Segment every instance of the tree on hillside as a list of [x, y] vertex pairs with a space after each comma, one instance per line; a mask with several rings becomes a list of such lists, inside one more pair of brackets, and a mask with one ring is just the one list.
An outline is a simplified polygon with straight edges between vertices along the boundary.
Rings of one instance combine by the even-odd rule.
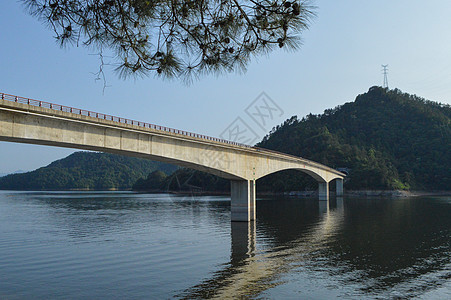
[[314, 12], [309, 0], [189, 0], [185, 1], [175, 0], [22, 0], [32, 15], [37, 17], [52, 29], [58, 42], [62, 45], [82, 45], [96, 49], [101, 56], [104, 50], [110, 50], [114, 52], [119, 63], [117, 70], [122, 77], [133, 75], [144, 75], [155, 72], [160, 76], [189, 78], [204, 73], [216, 73], [245, 70], [251, 56], [267, 53], [276, 48], [297, 49], [300, 44], [300, 33], [307, 29]]
[[149, 191], [156, 190], [162, 190], [162, 185], [168, 175], [163, 172], [159, 170], [156, 170], [148, 175], [146, 179], [142, 178], [138, 179], [134, 184], [132, 188], [134, 190], [145, 190]]

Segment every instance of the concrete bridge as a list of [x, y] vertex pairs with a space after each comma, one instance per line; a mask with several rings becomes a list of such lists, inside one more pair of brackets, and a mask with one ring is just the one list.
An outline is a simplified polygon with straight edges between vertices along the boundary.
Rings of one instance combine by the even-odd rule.
[[319, 200], [327, 200], [329, 196], [329, 182], [336, 179], [337, 196], [343, 196], [343, 180], [345, 174], [321, 164], [299, 157], [184, 131], [60, 105], [1, 93], [0, 105], [0, 141], [36, 144], [108, 152], [165, 162], [206, 172], [231, 180], [231, 221], [250, 221], [255, 219], [256, 194], [255, 183], [257, 179], [282, 170], [296, 169], [308, 174], [319, 182]]

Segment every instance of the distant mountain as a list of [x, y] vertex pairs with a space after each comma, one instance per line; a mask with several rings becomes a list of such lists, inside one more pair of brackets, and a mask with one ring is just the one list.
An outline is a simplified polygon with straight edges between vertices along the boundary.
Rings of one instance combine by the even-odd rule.
[[136, 183], [133, 185], [132, 189], [138, 191], [173, 192], [217, 192], [226, 193], [230, 192], [230, 180], [220, 178], [214, 175], [195, 170], [185, 168], [181, 168], [169, 175], [165, 174], [160, 171], [155, 171], [151, 173], [145, 178], [138, 179]]
[[88, 152], [76, 152], [63, 159], [54, 162], [45, 167], [40, 168], [34, 171], [20, 174], [11, 174], [0, 178], [0, 189], [7, 190], [66, 190], [77, 189], [100, 190], [118, 189], [123, 190], [130, 189], [137, 180], [156, 170], [169, 174], [175, 171], [178, 167], [172, 165], [136, 158], [104, 153]]
[[0, 173], [0, 177], [6, 176], [10, 174], [16, 174], [23, 173], [27, 172], [22, 170], [18, 170], [10, 173]]
[[[308, 115], [300, 120], [294, 116], [272, 130], [257, 146], [300, 156], [335, 168], [345, 167], [351, 172], [345, 184], [350, 189], [399, 189], [430, 190], [451, 190], [451, 107], [449, 106], [404, 93], [399, 90], [390, 90], [379, 87], [371, 87], [367, 93], [360, 95], [352, 102], [327, 110], [321, 115]], [[270, 190], [299, 190], [306, 181], [300, 178], [297, 172], [286, 172], [267, 177], [258, 186]]]

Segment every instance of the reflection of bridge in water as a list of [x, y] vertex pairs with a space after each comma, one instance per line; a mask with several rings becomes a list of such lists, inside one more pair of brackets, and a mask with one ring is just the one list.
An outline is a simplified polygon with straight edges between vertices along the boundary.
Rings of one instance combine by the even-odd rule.
[[299, 170], [313, 177], [318, 183], [320, 200], [329, 199], [329, 182], [336, 180], [337, 196], [343, 195], [343, 179], [345, 174], [316, 162], [290, 155], [184, 131], [108, 115], [1, 93], [0, 108], [0, 141], [27, 143], [108, 152], [165, 162], [206, 172], [231, 180], [231, 221], [249, 221], [255, 219], [256, 192], [255, 185], [257, 179], [276, 172], [289, 169]]
[[[427, 298], [425, 291], [431, 290], [436, 299], [448, 299], [451, 259], [449, 243], [450, 229], [449, 206], [451, 198], [431, 205], [432, 199], [405, 198], [401, 199], [338, 199], [327, 201], [317, 201], [294, 199], [276, 199], [260, 202], [257, 222], [241, 223], [231, 222], [231, 254], [229, 262], [218, 266], [219, 270], [200, 283], [182, 292], [178, 296], [185, 299], [201, 298], [252, 299], [293, 298], [297, 299], [310, 298], [332, 299], [339, 298]], [[438, 287], [443, 290], [434, 294]]]
[[214, 273], [213, 277], [191, 288], [179, 296], [184, 299], [205, 299], [209, 298], [232, 299], [252, 298], [271, 288], [276, 286], [278, 277], [288, 273], [323, 248], [325, 243], [341, 229], [344, 217], [343, 197], [332, 201], [322, 201], [318, 203], [318, 215], [314, 217], [319, 218], [314, 227], [299, 233], [295, 240], [289, 240], [286, 246], [284, 241], [279, 246], [277, 241], [273, 251], [263, 253], [258, 250], [257, 243], [256, 222], [243, 223], [231, 222], [231, 253], [230, 264], [225, 268]]

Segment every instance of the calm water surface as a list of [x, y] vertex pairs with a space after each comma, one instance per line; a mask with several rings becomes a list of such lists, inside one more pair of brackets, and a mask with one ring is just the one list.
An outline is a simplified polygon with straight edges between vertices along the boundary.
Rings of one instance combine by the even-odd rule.
[[277, 198], [259, 199], [257, 203], [257, 222], [249, 223], [230, 223], [230, 203], [228, 197], [179, 197], [163, 194], [141, 194], [110, 192], [25, 193], [19, 192], [0, 192], [0, 299], [82, 299], [156, 299], [179, 298], [328, 299], [334, 298], [353, 299], [401, 299], [408, 298], [431, 299], [451, 299], [451, 197], [395, 199], [349, 199], [320, 202], [314, 199], [289, 199]]

